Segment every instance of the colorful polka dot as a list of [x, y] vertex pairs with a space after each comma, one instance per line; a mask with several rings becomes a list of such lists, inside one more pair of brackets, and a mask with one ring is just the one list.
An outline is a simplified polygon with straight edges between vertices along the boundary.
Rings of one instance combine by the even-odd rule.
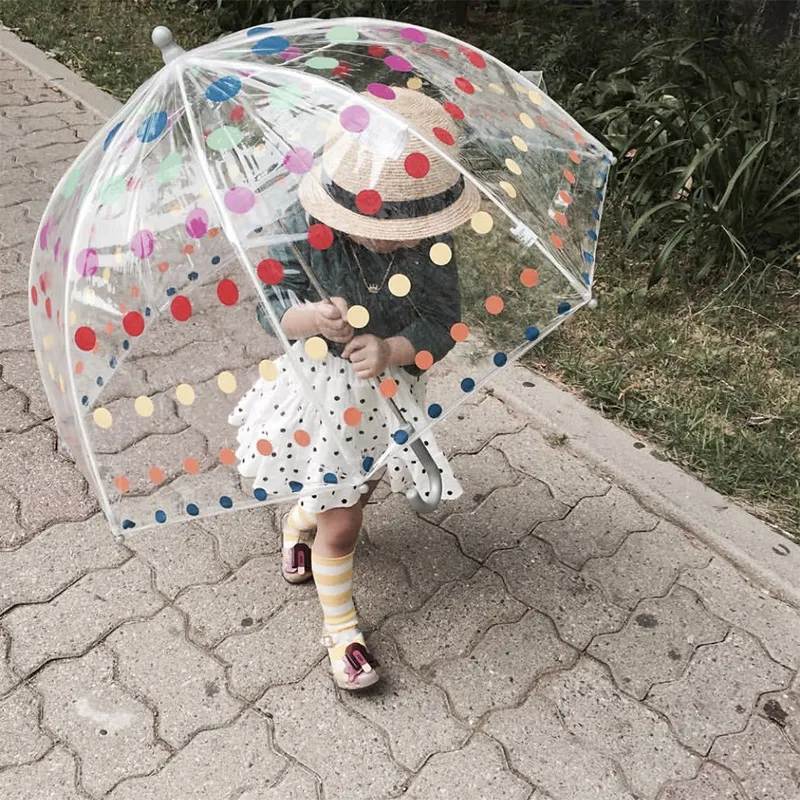
[[364, 306], [358, 305], [354, 305], [348, 309], [347, 316], [347, 320], [352, 327], [359, 329], [366, 327], [370, 319], [369, 311]]
[[480, 53], [461, 46], [460, 51], [465, 55], [472, 65], [480, 69], [484, 69], [486, 66], [486, 61]]
[[451, 337], [457, 342], [462, 342], [467, 340], [469, 333], [468, 326], [462, 322], [458, 322], [451, 327], [450, 332]]
[[400, 30], [400, 34], [403, 38], [421, 45], [427, 41], [427, 37], [425, 33], [417, 28], [408, 27]]
[[525, 329], [525, 338], [529, 341], [534, 341], [538, 338], [540, 334], [539, 329], [535, 326], [530, 326]]
[[88, 248], [80, 251], [77, 255], [75, 263], [78, 273], [83, 277], [93, 277], [97, 271], [99, 264], [98, 254], [96, 250], [92, 248]]
[[353, 427], [357, 426], [361, 423], [362, 417], [362, 412], [354, 407], [348, 407], [343, 414], [343, 418], [346, 425]]
[[495, 83], [489, 83], [488, 86], [489, 90], [499, 95], [505, 95], [505, 90], [501, 86]]
[[358, 105], [354, 105], [346, 108], [339, 114], [339, 120], [342, 127], [349, 132], [354, 133], [359, 133], [365, 130], [368, 126], [370, 122], [370, 115], [367, 109]]
[[539, 278], [537, 270], [530, 268], [525, 268], [520, 275], [520, 280], [523, 286], [527, 288], [531, 288], [537, 285], [539, 281]]
[[527, 152], [529, 148], [526, 142], [518, 135], [514, 135], [511, 139], [512, 142], [517, 149], [522, 152]]
[[439, 127], [434, 127], [433, 132], [437, 139], [441, 142], [449, 146], [455, 145], [455, 139], [453, 135], [446, 129]]
[[144, 318], [140, 312], [132, 311], [125, 314], [122, 321], [123, 327], [126, 333], [131, 336], [138, 336], [143, 333], [145, 326]]
[[273, 453], [273, 447], [271, 443], [266, 439], [261, 438], [257, 441], [256, 445], [256, 449], [260, 455], [267, 457]]
[[402, 429], [399, 429], [392, 434], [392, 438], [397, 444], [402, 445], [408, 441], [409, 435], [407, 431]]
[[287, 49], [290, 45], [290, 41], [284, 37], [278, 36], [269, 36], [258, 41], [253, 44], [251, 50], [257, 55], [264, 56], [273, 55]]
[[430, 258], [433, 263], [439, 266], [444, 266], [450, 263], [452, 259], [452, 250], [450, 246], [443, 242], [437, 242], [431, 246], [429, 253]]
[[231, 99], [237, 95], [241, 89], [242, 84], [241, 79], [236, 76], [225, 76], [214, 81], [206, 90], [205, 95], [207, 99], [213, 102], [222, 102]]
[[235, 376], [229, 371], [222, 371], [217, 378], [217, 384], [219, 389], [226, 394], [231, 394], [237, 389], [237, 381]]
[[151, 481], [156, 484], [160, 484], [163, 483], [166, 477], [164, 472], [161, 468], [157, 467], [151, 467], [148, 471], [148, 476]]
[[462, 91], [467, 94], [471, 95], [475, 93], [475, 87], [470, 81], [463, 77], [459, 77], [454, 80], [456, 86]]
[[281, 262], [273, 259], [264, 259], [257, 265], [257, 274], [262, 283], [269, 285], [277, 285], [284, 279], [284, 268]]
[[324, 56], [315, 56], [308, 59], [305, 63], [307, 67], [317, 70], [330, 70], [335, 69], [339, 64], [339, 62], [336, 58]]
[[226, 495], [224, 495], [219, 498], [219, 503], [222, 508], [227, 509], [232, 508], [233, 504], [232, 498]]
[[456, 104], [452, 102], [445, 102], [442, 107], [449, 115], [455, 119], [459, 120], [463, 120], [465, 117], [464, 111]]
[[409, 294], [411, 287], [410, 279], [406, 275], [399, 273], [391, 277], [388, 282], [388, 288], [391, 294], [397, 297], [404, 297]]
[[299, 446], [304, 447], [308, 447], [311, 443], [311, 438], [309, 434], [305, 430], [299, 429], [294, 433], [294, 440]]
[[224, 201], [227, 208], [234, 213], [245, 213], [251, 210], [255, 204], [255, 195], [249, 188], [239, 186], [230, 189], [225, 193]]
[[396, 381], [392, 379], [386, 378], [381, 381], [379, 385], [379, 390], [382, 396], [386, 398], [393, 398], [397, 393], [398, 389], [398, 385]]
[[510, 158], [505, 158], [505, 164], [506, 168], [514, 175], [522, 175], [522, 170], [518, 163], [514, 160]]
[[493, 362], [495, 366], [500, 367], [504, 366], [507, 362], [508, 358], [506, 353], [502, 352], [496, 352], [493, 357]]
[[430, 369], [434, 362], [433, 354], [426, 350], [417, 351], [415, 358], [415, 364], [419, 369], [424, 370]]
[[236, 457], [234, 451], [229, 448], [222, 448], [219, 452], [219, 459], [222, 464], [226, 466], [230, 466], [234, 465], [236, 461]]
[[186, 220], [185, 226], [187, 234], [193, 238], [199, 239], [205, 235], [208, 229], [208, 224], [209, 220], [207, 212], [201, 208], [196, 208], [189, 213]]
[[172, 301], [170, 305], [170, 310], [173, 317], [179, 321], [184, 321], [188, 320], [192, 313], [192, 308], [191, 303], [187, 297], [183, 295], [177, 295]]
[[422, 81], [419, 77], [415, 76], [410, 78], [409, 78], [406, 84], [407, 88], [415, 91], [421, 89], [423, 85]]
[[413, 68], [412, 64], [406, 59], [398, 55], [393, 54], [385, 58], [384, 62], [389, 69], [400, 72], [411, 72]]
[[382, 207], [383, 202], [380, 194], [374, 190], [366, 189], [359, 192], [356, 196], [356, 206], [361, 213], [367, 215], [373, 215], [379, 212]]
[[326, 34], [326, 39], [332, 43], [337, 43], [350, 44], [358, 41], [359, 37], [359, 31], [355, 27], [347, 25], [338, 25], [329, 29]]
[[238, 301], [239, 293], [238, 287], [235, 282], [229, 279], [222, 279], [217, 286], [217, 295], [220, 302], [227, 306], [233, 305]]
[[93, 420], [97, 426], [103, 429], [107, 429], [111, 427], [113, 420], [111, 412], [107, 409], [103, 407], [99, 407], [93, 413]]
[[562, 249], [564, 244], [563, 240], [555, 233], [551, 233], [549, 238], [554, 247], [558, 249]]
[[508, 196], [513, 199], [517, 197], [517, 191], [515, 187], [510, 183], [506, 181], [500, 181], [499, 185]]
[[427, 413], [431, 418], [435, 419], [441, 416], [443, 410], [441, 405], [437, 403], [433, 403], [428, 406]]
[[196, 396], [193, 387], [185, 383], [181, 383], [176, 388], [176, 398], [181, 405], [188, 406], [193, 404]]
[[562, 301], [558, 304], [557, 311], [561, 315], [565, 314], [570, 311], [571, 307], [570, 303], [566, 301]]
[[167, 513], [163, 510], [160, 509], [155, 512], [154, 517], [157, 523], [161, 524], [165, 523], [167, 519]]
[[567, 181], [570, 185], [574, 185], [576, 182], [576, 178], [573, 172], [568, 169], [564, 169], [562, 174]]
[[424, 178], [428, 173], [430, 169], [430, 161], [423, 153], [415, 152], [408, 155], [403, 163], [406, 171], [411, 177], [419, 179]]
[[106, 137], [104, 141], [103, 148], [104, 151], [108, 149], [109, 146], [118, 132], [122, 126], [123, 122], [119, 122], [112, 127]]
[[191, 516], [197, 516], [199, 513], [199, 507], [193, 503], [189, 503], [186, 507], [186, 512]]
[[492, 216], [487, 211], [476, 211], [471, 218], [471, 228], [477, 233], [481, 235], [487, 234], [492, 230], [494, 223]]
[[541, 105], [542, 101], [542, 97], [541, 93], [536, 90], [530, 90], [528, 94], [530, 101], [536, 105]]
[[560, 226], [567, 227], [568, 221], [566, 215], [562, 212], [558, 211], [553, 213], [553, 218]]
[[324, 484], [338, 484], [338, 477], [333, 473], [329, 472], [324, 474], [323, 478]]
[[144, 143], [148, 143], [157, 140], [167, 127], [168, 117], [166, 111], [159, 111], [148, 116], [140, 126], [137, 132], [137, 138]]
[[325, 359], [328, 353], [328, 346], [323, 338], [315, 336], [308, 339], [305, 344], [305, 351], [309, 358], [316, 360], [321, 360]]
[[272, 361], [268, 359], [264, 359], [259, 364], [259, 374], [262, 379], [266, 381], [273, 381], [277, 378], [278, 370], [276, 364]]
[[304, 174], [308, 172], [312, 169], [314, 161], [314, 157], [312, 152], [306, 148], [302, 147], [292, 149], [284, 158], [283, 164], [290, 173], [295, 174]]
[[581, 159], [578, 153], [574, 151], [569, 151], [568, 156], [571, 162], [575, 164], [579, 164]]
[[381, 83], [371, 83], [366, 87], [370, 94], [380, 99], [389, 100], [395, 99], [396, 95], [393, 89], [388, 85]]
[[295, 493], [302, 491], [304, 485], [302, 482], [294, 481], [289, 481], [288, 485], [291, 491]]
[[183, 460], [183, 468], [187, 474], [195, 474], [199, 473], [200, 469], [200, 465], [197, 459], [188, 457]]
[[474, 379], [468, 377], [461, 380], [461, 389], [466, 393], [473, 391], [475, 387], [475, 383]]
[[223, 125], [210, 133], [205, 140], [207, 146], [211, 149], [218, 152], [225, 152], [237, 147], [242, 141], [245, 135], [237, 126]]
[[150, 397], [143, 395], [139, 395], [134, 402], [134, 409], [137, 414], [142, 417], [151, 417], [154, 412], [154, 405]]
[[155, 238], [153, 232], [149, 230], [139, 230], [132, 238], [130, 247], [131, 251], [137, 258], [144, 259], [148, 258], [153, 253], [155, 242]]
[[269, 495], [263, 487], [257, 487], [253, 492], [255, 499], [262, 502], [266, 500]]
[[116, 489], [122, 494], [127, 493], [130, 489], [130, 481], [127, 477], [123, 476], [116, 476], [113, 481]]
[[333, 244], [334, 236], [332, 229], [323, 223], [316, 223], [311, 225], [308, 231], [308, 242], [311, 247], [318, 250], [326, 250]]
[[493, 295], [488, 297], [485, 303], [485, 307], [488, 313], [494, 315], [500, 314], [503, 310], [504, 306], [504, 302], [502, 298], [496, 295]]

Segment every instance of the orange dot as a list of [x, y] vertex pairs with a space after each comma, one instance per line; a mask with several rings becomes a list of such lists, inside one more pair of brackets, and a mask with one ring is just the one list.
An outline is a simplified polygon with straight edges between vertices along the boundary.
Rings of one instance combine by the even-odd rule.
[[463, 342], [468, 338], [469, 330], [466, 324], [460, 322], [453, 325], [450, 330], [451, 337], [457, 342]]
[[119, 308], [120, 313], [125, 314], [127, 311], [127, 307], [124, 303], [120, 303]]
[[570, 205], [572, 202], [572, 197], [569, 192], [564, 190], [560, 190], [558, 194], [558, 198], [567, 205]]
[[563, 175], [568, 182], [573, 186], [576, 182], [576, 178], [573, 172], [568, 169], [563, 170]]
[[418, 368], [422, 370], [427, 370], [433, 365], [434, 361], [433, 355], [429, 351], [423, 350], [417, 353], [415, 357], [415, 363]]
[[501, 297], [495, 295], [488, 297], [485, 303], [485, 307], [488, 313], [495, 315], [501, 313], [504, 307], [504, 302]]
[[536, 286], [539, 280], [538, 272], [534, 269], [530, 268], [525, 268], [520, 275], [520, 280], [523, 286], [530, 288]]
[[222, 463], [227, 466], [231, 466], [235, 463], [236, 459], [235, 453], [231, 449], [227, 448], [222, 448], [219, 453], [219, 458]]
[[580, 162], [580, 157], [578, 153], [574, 151], [569, 151], [568, 156], [570, 160], [571, 161], [575, 164], [579, 164]]
[[216, 237], [219, 233], [219, 229], [217, 227], [213, 227], [208, 230], [208, 234], [207, 235], [212, 238]]
[[158, 484], [162, 483], [165, 479], [165, 474], [161, 468], [155, 467], [151, 467], [148, 472], [148, 476], [153, 483]]
[[139, 288], [136, 286], [132, 286], [130, 290], [130, 294], [132, 298], [138, 298], [139, 296]]
[[106, 331], [108, 335], [112, 335], [113, 333], [113, 323], [109, 321], [106, 325]]
[[165, 273], [169, 268], [169, 263], [167, 262], [162, 262], [158, 264], [158, 271], [162, 273]]
[[551, 233], [549, 238], [553, 245], [558, 249], [563, 248], [563, 241], [556, 233]]
[[555, 212], [554, 217], [555, 221], [561, 225], [561, 226], [566, 227], [568, 223], [567, 218], [563, 212]]
[[350, 426], [357, 426], [360, 422], [362, 418], [362, 413], [357, 408], [349, 407], [344, 412], [343, 417], [346, 424]]
[[183, 466], [185, 471], [190, 474], [197, 474], [200, 469], [200, 464], [196, 459], [192, 458], [186, 458], [183, 462]]
[[75, 365], [75, 370], [76, 374], [82, 374], [84, 369], [84, 364], [82, 361], [78, 361]]
[[183, 249], [183, 253], [189, 255], [193, 253], [195, 248], [192, 244], [186, 244]]
[[93, 355], [95, 355], [99, 352], [100, 346], [99, 347], [99, 342], [96, 342], [93, 347], [91, 351]]
[[578, 131], [573, 132], [573, 137], [578, 144], [582, 144], [585, 143], [585, 137]]
[[311, 441], [310, 435], [304, 430], [298, 429], [294, 435], [294, 439], [297, 444], [302, 447], [306, 447], [310, 445]]
[[123, 476], [118, 476], [114, 478], [114, 484], [117, 489], [120, 493], [127, 493], [130, 489], [130, 482], [128, 478]]
[[271, 444], [268, 440], [264, 439], [258, 439], [256, 446], [257, 451], [263, 456], [269, 456], [273, 453], [273, 448]]
[[383, 397], [390, 398], [394, 397], [396, 395], [398, 388], [397, 382], [389, 378], [382, 380], [379, 386], [380, 391]]

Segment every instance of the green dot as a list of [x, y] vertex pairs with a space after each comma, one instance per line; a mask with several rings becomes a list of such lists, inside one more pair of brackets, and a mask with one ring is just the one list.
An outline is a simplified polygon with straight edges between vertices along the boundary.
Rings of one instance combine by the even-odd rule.
[[338, 66], [339, 63], [337, 59], [331, 57], [315, 56], [305, 62], [309, 68], [319, 70], [331, 70]]
[[158, 182], [163, 184], [173, 182], [178, 176], [181, 170], [183, 162], [182, 156], [179, 152], [175, 151], [165, 157], [161, 162], [157, 170], [157, 178]]
[[326, 37], [329, 42], [344, 43], [351, 43], [356, 42], [359, 38], [359, 32], [355, 27], [342, 25], [333, 27], [327, 32]]
[[68, 174], [64, 182], [63, 189], [63, 193], [65, 197], [70, 198], [74, 193], [79, 183], [81, 176], [80, 169], [73, 169]]
[[107, 205], [117, 202], [123, 195], [126, 187], [126, 181], [124, 177], [118, 176], [110, 179], [103, 184], [99, 193], [99, 200], [100, 204]]
[[269, 97], [269, 102], [271, 107], [278, 110], [292, 108], [303, 98], [303, 90], [298, 86], [289, 84], [276, 87], [271, 93]]
[[229, 126], [225, 125], [213, 131], [206, 139], [207, 146], [213, 150], [220, 151], [227, 151], [237, 146], [243, 140], [243, 135], [240, 129], [234, 126]]

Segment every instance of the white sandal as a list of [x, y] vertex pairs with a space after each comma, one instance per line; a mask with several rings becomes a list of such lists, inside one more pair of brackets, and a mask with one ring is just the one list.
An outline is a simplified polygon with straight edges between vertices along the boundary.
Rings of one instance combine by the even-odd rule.
[[372, 654], [366, 648], [363, 635], [359, 629], [351, 628], [346, 630], [323, 635], [321, 642], [328, 650], [333, 676], [337, 685], [344, 690], [353, 691], [364, 689], [375, 684], [380, 678], [377, 668], [378, 662]]
[[[302, 510], [297, 504], [284, 518], [282, 527], [284, 542], [282, 549], [282, 558], [281, 569], [283, 577], [287, 582], [295, 584], [307, 582], [313, 578], [310, 543], [316, 530], [315, 526], [306, 528], [302, 528], [289, 522], [290, 517], [295, 513]], [[299, 538], [298, 542], [290, 546], [285, 545], [285, 538], [287, 534], [287, 527], [292, 533], [292, 538]]]

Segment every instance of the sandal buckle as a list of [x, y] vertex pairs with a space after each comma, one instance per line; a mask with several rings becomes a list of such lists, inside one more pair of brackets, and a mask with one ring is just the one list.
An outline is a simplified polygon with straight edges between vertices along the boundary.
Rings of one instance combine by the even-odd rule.
[[307, 544], [302, 543], [298, 543], [291, 549], [291, 567], [297, 574], [304, 575], [311, 564], [311, 551]]

